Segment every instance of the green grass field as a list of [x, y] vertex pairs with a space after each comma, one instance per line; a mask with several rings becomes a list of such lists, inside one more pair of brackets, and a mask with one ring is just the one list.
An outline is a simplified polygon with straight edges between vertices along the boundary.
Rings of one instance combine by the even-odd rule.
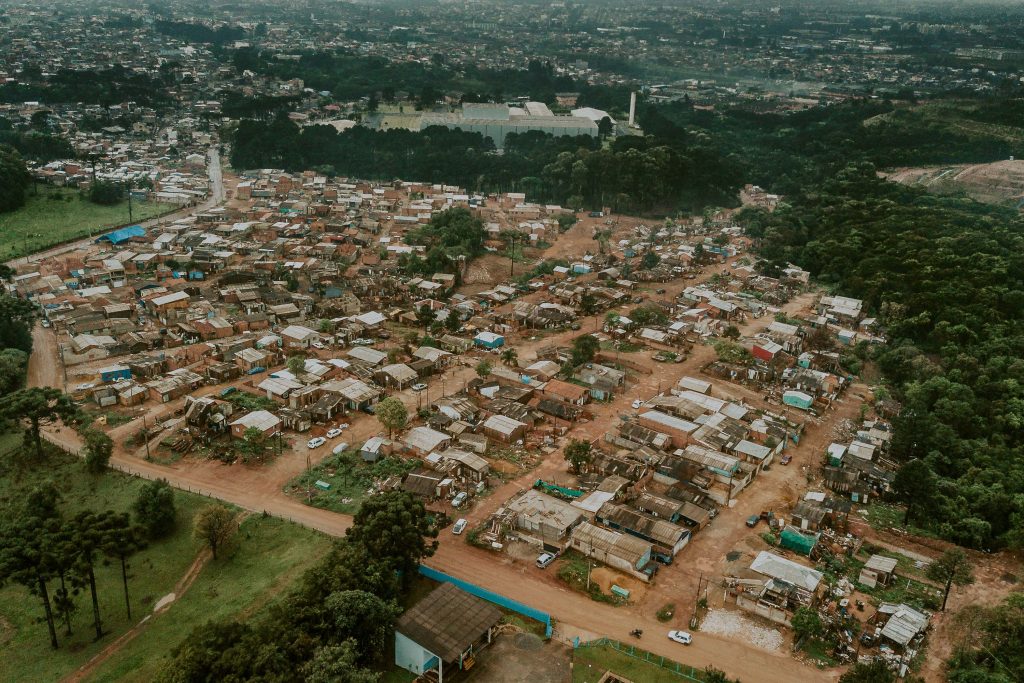
[[[20, 210], [0, 215], [0, 259], [4, 260], [16, 258], [74, 239], [92, 235], [129, 223], [127, 200], [115, 206], [104, 206], [92, 203], [81, 198], [77, 190], [51, 187], [40, 187], [37, 195], [30, 188], [27, 202]], [[139, 222], [175, 210], [176, 206], [164, 203], [134, 201], [132, 207], [133, 222]]]
[[[633, 681], [648, 683], [684, 683], [688, 681], [703, 680], [703, 671], [653, 655], [647, 654], [653, 661], [647, 661], [616, 650], [608, 645], [579, 647], [573, 651], [573, 683], [596, 683], [608, 671]], [[638, 650], [637, 654], [641, 657], [645, 654]]]
[[[170, 538], [154, 543], [131, 559], [130, 590], [134, 615], [130, 622], [125, 613], [119, 566], [100, 567], [97, 574], [101, 614], [107, 636], [93, 643], [88, 592], [80, 595], [70, 638], [59, 628], [60, 649], [53, 651], [49, 645], [41, 602], [16, 583], [0, 590], [0, 681], [58, 680], [79, 667], [150, 613], [157, 600], [171, 592], [195, 560], [200, 548], [191, 534], [192, 518], [210, 500], [178, 491], [176, 495], [179, 528]], [[151, 680], [170, 652], [193, 627], [211, 618], [250, 614], [286, 588], [306, 568], [322, 556], [331, 542], [326, 537], [277, 519], [254, 516], [245, 520], [230, 550], [216, 562], [207, 564], [186, 594], [161, 615], [152, 618], [143, 631], [101, 667], [93, 680]], [[19, 500], [24, 491], [48, 479], [56, 483], [64, 498], [65, 515], [84, 509], [128, 510], [144, 481], [111, 471], [97, 478], [86, 474], [82, 463], [59, 452], [51, 454], [42, 466], [28, 472], [11, 466], [11, 451], [20, 447], [20, 435], [0, 435], [0, 510]]]

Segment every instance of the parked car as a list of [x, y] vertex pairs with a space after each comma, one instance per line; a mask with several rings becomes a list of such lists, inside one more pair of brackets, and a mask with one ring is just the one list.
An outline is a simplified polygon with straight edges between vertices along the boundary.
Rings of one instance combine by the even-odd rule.
[[752, 528], [756, 526], [760, 520], [760, 516], [755, 514], [748, 517], [746, 521], [746, 526]]
[[425, 391], [428, 387], [428, 385], [424, 383], [417, 383], [412, 385], [411, 389], [415, 392]]
[[315, 437], [307, 442], [307, 448], [312, 449], [317, 448], [326, 443], [326, 439], [323, 437]]
[[331, 428], [326, 433], [326, 438], [331, 439], [341, 435], [342, 430], [337, 428]]
[[452, 505], [457, 508], [462, 506], [468, 498], [468, 494], [465, 492], [459, 492], [452, 500]]
[[352, 341], [352, 345], [367, 346], [371, 346], [376, 342], [372, 339], [362, 338], [358, 338]]
[[341, 423], [337, 425], [337, 429], [340, 430], [344, 430], [349, 428], [349, 423]]
[[265, 371], [265, 369], [266, 368], [257, 366], [250, 369], [247, 373], [249, 375], [253, 375], [261, 373]]
[[326, 348], [324, 344], [318, 341], [314, 341], [316, 342], [312, 342], [311, 346], [317, 349], [322, 350]]
[[631, 404], [633, 409], [638, 409], [642, 407], [643, 405], [643, 401], [639, 399], [635, 399]]
[[668, 632], [668, 638], [673, 641], [679, 643], [686, 645], [690, 645], [692, 641], [692, 636], [690, 633], [683, 631], [673, 630]]
[[332, 453], [336, 455], [343, 453], [349, 449], [350, 445], [348, 442], [341, 442], [332, 449]]
[[781, 456], [780, 463], [782, 465], [788, 465], [792, 460], [792, 456], [788, 454]]
[[468, 524], [468, 521], [464, 518], [459, 518], [455, 523], [452, 528], [452, 533], [455, 535], [461, 535]]
[[556, 558], [555, 554], [545, 552], [537, 557], [536, 562], [536, 566], [543, 569], [549, 566]]
[[237, 387], [226, 387], [218, 394], [222, 397], [225, 397], [237, 391]]

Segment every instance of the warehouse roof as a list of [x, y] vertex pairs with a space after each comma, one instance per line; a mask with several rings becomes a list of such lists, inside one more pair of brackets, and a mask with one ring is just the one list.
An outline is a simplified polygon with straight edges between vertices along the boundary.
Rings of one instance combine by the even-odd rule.
[[444, 583], [403, 614], [397, 621], [396, 630], [403, 635], [446, 662], [455, 660], [501, 619], [502, 615], [499, 609], [449, 583]]

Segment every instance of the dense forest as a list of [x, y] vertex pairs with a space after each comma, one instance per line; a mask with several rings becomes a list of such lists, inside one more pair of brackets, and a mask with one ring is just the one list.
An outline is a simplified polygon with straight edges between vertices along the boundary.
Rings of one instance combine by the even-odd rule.
[[[953, 163], [990, 162], [1024, 154], [1024, 119], [1019, 118], [1023, 100], [995, 99], [989, 101], [931, 103], [920, 106], [897, 106], [884, 101], [855, 101], [790, 113], [757, 113], [741, 106], [712, 111], [694, 108], [688, 101], [643, 107], [639, 117], [646, 133], [660, 137], [683, 135], [689, 140], [707, 144], [742, 163], [745, 179], [779, 194], [794, 194], [853, 163], [867, 160], [880, 168]], [[1017, 130], [1004, 131], [978, 124], [1012, 124]]]
[[393, 62], [382, 57], [364, 56], [346, 52], [304, 52], [297, 61], [274, 60], [272, 54], [252, 48], [242, 48], [232, 53], [232, 61], [239, 70], [249, 70], [283, 79], [299, 78], [310, 88], [329, 91], [336, 100], [351, 100], [379, 95], [384, 101], [390, 101], [402, 92], [423, 106], [431, 106], [441, 99], [443, 93], [461, 92], [463, 102], [499, 101], [518, 96], [528, 96], [531, 100], [554, 104], [558, 92], [579, 92], [578, 106], [591, 106], [602, 109], [623, 111], [628, 106], [630, 89], [626, 86], [595, 86], [568, 76], [556, 74], [552, 64], [533, 59], [529, 62], [526, 69], [489, 69], [464, 65], [456, 69], [447, 64], [444, 55], [436, 54], [429, 64], [414, 62]]
[[146, 106], [156, 106], [170, 101], [164, 88], [174, 82], [169, 72], [161, 73], [161, 81], [130, 70], [120, 64], [101, 70], [84, 70], [62, 69], [47, 77], [36, 79], [29, 83], [10, 83], [0, 86], [0, 103], [22, 103], [28, 101], [39, 101], [50, 104], [79, 102], [104, 106], [130, 101]]
[[772, 214], [746, 211], [743, 218], [749, 234], [761, 240], [761, 254], [776, 265], [792, 260], [839, 294], [863, 298], [868, 309], [878, 314], [888, 336], [887, 345], [870, 348], [862, 344], [857, 353], [877, 364], [889, 389], [904, 408], [894, 424], [893, 455], [903, 463], [921, 459], [929, 468], [904, 495], [914, 503], [915, 523], [963, 545], [985, 549], [1024, 544], [1024, 274], [1024, 220], [1017, 211], [984, 205], [968, 200], [935, 197], [878, 178], [873, 165], [862, 163], [848, 166], [831, 179], [803, 189]]
[[283, 116], [270, 121], [243, 120], [235, 133], [230, 163], [236, 168], [282, 168], [293, 172], [316, 167], [326, 173], [376, 179], [401, 179], [456, 184], [476, 192], [524, 190], [532, 201], [560, 202], [575, 207], [612, 207], [618, 210], [673, 212], [678, 209], [699, 209], [708, 204], [722, 205], [733, 203], [742, 177], [736, 163], [706, 146], [685, 144], [651, 137], [621, 137], [606, 149], [593, 137], [556, 137], [538, 132], [508, 135], [503, 154], [496, 154], [491, 140], [479, 134], [433, 127], [419, 133], [404, 130], [374, 131], [360, 126], [340, 133], [330, 126], [311, 126], [300, 128]]

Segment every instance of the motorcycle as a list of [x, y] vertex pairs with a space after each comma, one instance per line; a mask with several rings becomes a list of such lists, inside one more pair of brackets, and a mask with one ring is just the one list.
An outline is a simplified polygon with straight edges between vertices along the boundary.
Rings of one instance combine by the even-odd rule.
[[641, 638], [643, 632], [642, 629], [634, 629], [630, 631], [630, 635], [637, 638]]

